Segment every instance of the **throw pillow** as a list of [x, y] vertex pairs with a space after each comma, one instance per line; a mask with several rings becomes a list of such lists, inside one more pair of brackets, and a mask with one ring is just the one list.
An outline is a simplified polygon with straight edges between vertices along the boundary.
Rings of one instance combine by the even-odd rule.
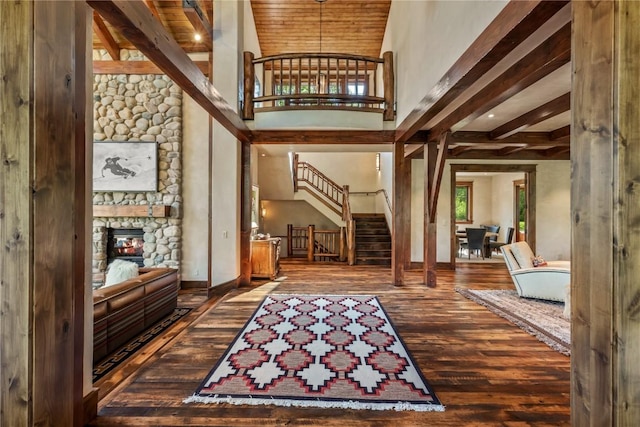
[[107, 268], [107, 272], [104, 287], [114, 285], [138, 276], [138, 265], [133, 262], [122, 260], [114, 260]]
[[514, 257], [520, 268], [531, 268], [534, 266], [532, 260], [535, 257], [529, 246], [526, 242], [517, 242], [511, 245], [511, 251]]

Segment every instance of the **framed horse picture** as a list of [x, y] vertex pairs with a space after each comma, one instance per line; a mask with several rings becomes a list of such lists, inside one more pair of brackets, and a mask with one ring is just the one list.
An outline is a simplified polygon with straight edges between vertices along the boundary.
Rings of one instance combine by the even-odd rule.
[[132, 192], [157, 191], [158, 164], [157, 159], [157, 144], [153, 142], [93, 142], [93, 192], [108, 191], [125, 191]]

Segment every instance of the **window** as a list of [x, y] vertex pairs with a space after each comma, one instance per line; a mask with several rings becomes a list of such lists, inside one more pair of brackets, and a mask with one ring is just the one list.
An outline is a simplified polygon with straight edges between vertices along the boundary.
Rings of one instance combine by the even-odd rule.
[[472, 204], [473, 196], [472, 198], [473, 182], [456, 182], [455, 195], [455, 223], [472, 223]]

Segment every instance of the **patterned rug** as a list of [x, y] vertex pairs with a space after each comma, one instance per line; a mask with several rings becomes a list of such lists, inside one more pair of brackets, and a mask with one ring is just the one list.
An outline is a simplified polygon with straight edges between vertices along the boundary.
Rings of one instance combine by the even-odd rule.
[[136, 352], [147, 343], [169, 328], [172, 325], [191, 311], [191, 308], [176, 308], [173, 313], [157, 323], [113, 353], [102, 360], [98, 364], [94, 365], [93, 372], [93, 381], [94, 383], [110, 372]]
[[510, 321], [560, 353], [570, 355], [571, 346], [570, 329], [570, 320], [563, 316], [564, 303], [518, 297], [516, 290], [474, 290], [457, 288], [456, 291], [475, 302], [479, 303], [500, 316]]
[[280, 295], [273, 294], [266, 297], [222, 357], [200, 385], [194, 395], [183, 402], [224, 403], [239, 404], [388, 410], [443, 411], [444, 407], [426, 382], [375, 296]]

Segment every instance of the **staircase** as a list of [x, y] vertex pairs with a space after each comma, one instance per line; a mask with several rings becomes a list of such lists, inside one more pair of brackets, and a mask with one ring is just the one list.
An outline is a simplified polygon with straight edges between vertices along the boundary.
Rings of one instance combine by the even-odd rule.
[[355, 263], [361, 265], [380, 265], [391, 266], [391, 254], [392, 242], [391, 237], [384, 214], [353, 214], [353, 218], [356, 224], [355, 229], [356, 250]]

